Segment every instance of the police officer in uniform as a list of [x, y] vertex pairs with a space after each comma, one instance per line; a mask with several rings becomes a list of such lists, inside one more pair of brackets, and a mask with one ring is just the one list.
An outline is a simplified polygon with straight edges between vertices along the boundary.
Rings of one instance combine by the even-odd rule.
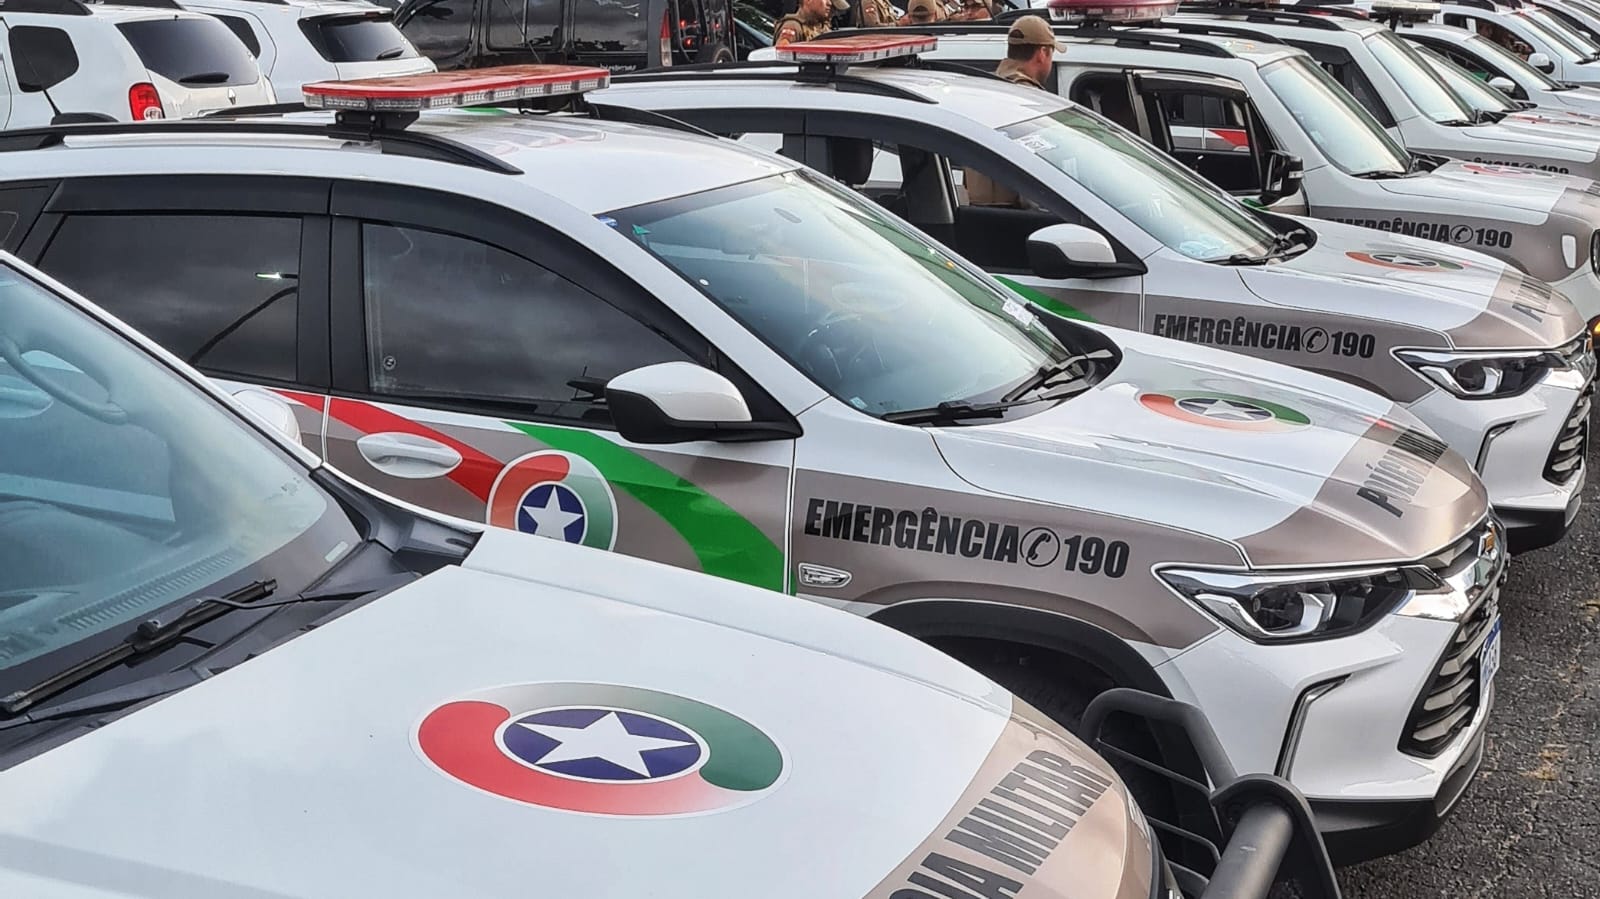
[[897, 19], [894, 14], [889, 0], [860, 0], [858, 12], [859, 26], [864, 27], [885, 27], [897, 24]]
[[815, 39], [830, 30], [830, 16], [832, 10], [844, 11], [850, 8], [849, 0], [827, 0], [800, 0], [797, 12], [784, 16], [775, 25], [774, 46], [783, 46], [790, 43]]
[[[1023, 15], [1012, 24], [1007, 37], [1007, 58], [1001, 61], [996, 70], [998, 76], [1014, 83], [1042, 89], [1052, 70], [1054, 53], [1059, 49], [1064, 52], [1066, 48], [1057, 42], [1052, 27], [1041, 15]], [[1014, 192], [1000, 185], [976, 170], [965, 168], [963, 172], [963, 185], [966, 189], [969, 205], [1016, 208], [1027, 208], [1027, 204]]]

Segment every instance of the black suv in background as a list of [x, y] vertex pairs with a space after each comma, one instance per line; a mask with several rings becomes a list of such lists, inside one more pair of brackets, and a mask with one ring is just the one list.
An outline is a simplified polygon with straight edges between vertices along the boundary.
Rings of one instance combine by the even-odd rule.
[[378, 0], [395, 10], [394, 20], [408, 39], [441, 70], [528, 63], [582, 64], [603, 66], [617, 72], [670, 64], [730, 61], [735, 58], [735, 25], [730, 0]]

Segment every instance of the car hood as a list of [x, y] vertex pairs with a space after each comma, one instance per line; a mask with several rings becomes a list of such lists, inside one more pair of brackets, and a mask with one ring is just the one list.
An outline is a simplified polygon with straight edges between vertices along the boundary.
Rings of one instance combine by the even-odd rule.
[[1566, 90], [1545, 92], [1539, 95], [1540, 110], [1558, 108], [1567, 113], [1579, 110], [1591, 115], [1600, 114], [1600, 89], [1590, 86], [1586, 86]]
[[[936, 853], [1029, 883], [1031, 896], [1130, 899], [1149, 896], [1153, 858], [1144, 823], [1109, 768], [1083, 746], [978, 674], [910, 639], [844, 613], [704, 576], [510, 533], [488, 532], [463, 566], [442, 569], [220, 674], [0, 773], [0, 895], [38, 897], [140, 896], [257, 899], [318, 896], [583, 897], [862, 897], [886, 899]], [[979, 802], [1006, 803], [998, 784], [1014, 776], [1055, 789], [1087, 790], [1076, 811], [1058, 807], [1066, 831], [1028, 876], [949, 839]], [[647, 769], [658, 779], [635, 782], [596, 753]], [[941, 883], [950, 867], [921, 873]], [[664, 743], [641, 750], [640, 736]]]
[[1527, 121], [1512, 124], [1509, 120], [1491, 124], [1473, 125], [1448, 129], [1458, 132], [1460, 139], [1448, 148], [1456, 152], [1445, 155], [1461, 156], [1463, 151], [1519, 155], [1532, 159], [1549, 159], [1551, 164], [1559, 163], [1577, 167], [1591, 167], [1600, 156], [1600, 134], [1591, 129], [1574, 128], [1557, 124], [1538, 125]]
[[1252, 565], [1350, 564], [1416, 558], [1447, 544], [1482, 519], [1487, 511], [1486, 491], [1464, 460], [1433, 437], [1414, 417], [1375, 394], [1295, 369], [1216, 350], [1117, 331], [1124, 357], [1111, 376], [1091, 390], [1035, 415], [990, 425], [936, 430], [935, 439], [952, 470], [973, 485], [997, 493], [1131, 517], [1234, 541]]
[[1518, 131], [1532, 136], [1536, 140], [1550, 134], [1558, 134], [1580, 140], [1600, 140], [1600, 116], [1576, 110], [1542, 107], [1510, 112], [1496, 124], [1508, 130]]
[[[1570, 300], [1549, 285], [1489, 256], [1441, 243], [1334, 222], [1306, 220], [1318, 235], [1314, 247], [1280, 264], [1239, 268], [1240, 277], [1253, 294], [1277, 305], [1382, 321], [1395, 321], [1444, 333], [1458, 348], [1556, 347], [1572, 339], [1584, 328], [1581, 316]], [[1338, 280], [1345, 290], [1308, 289], [1303, 278]], [[1447, 183], [1452, 175], [1437, 181]]]

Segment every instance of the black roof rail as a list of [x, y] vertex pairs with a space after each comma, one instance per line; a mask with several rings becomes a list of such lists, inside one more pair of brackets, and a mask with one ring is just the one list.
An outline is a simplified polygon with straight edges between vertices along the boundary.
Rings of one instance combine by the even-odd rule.
[[432, 159], [510, 175], [523, 174], [521, 170], [490, 154], [453, 140], [424, 132], [375, 128], [359, 123], [336, 121], [331, 123], [205, 119], [102, 123], [20, 129], [0, 132], [0, 153], [40, 149], [61, 145], [67, 138], [75, 136], [222, 134], [292, 135], [375, 143], [384, 154]]
[[282, 115], [286, 114], [316, 111], [301, 102], [283, 102], [285, 103], [255, 105], [213, 110], [202, 113], [198, 118], [207, 119], [227, 119], [256, 116]]
[[1493, 11], [1499, 6], [1505, 6], [1520, 7], [1522, 4], [1515, 2], [1501, 2], [1497, 3], [1490, 0], [1443, 0], [1443, 5], [1447, 5], [1462, 6]]
[[0, 16], [9, 13], [48, 14], [61, 15], [88, 16], [92, 14], [85, 4], [77, 0], [0, 0]]
[[714, 133], [682, 120], [660, 112], [632, 107], [597, 104], [585, 100], [584, 104], [596, 119], [676, 130], [712, 138], [718, 137]]
[[[676, 74], [687, 72], [720, 79], [760, 81], [803, 81], [833, 85], [844, 91], [880, 95], [935, 105], [937, 101], [903, 87], [840, 71], [828, 64], [797, 64], [784, 61], [744, 61], [729, 63], [712, 63], [650, 68], [611, 76], [610, 84], [633, 84], [676, 80]], [[878, 34], [891, 33], [896, 29], [880, 28], [871, 30]], [[835, 35], [843, 32], [835, 31], [828, 34]]]
[[88, 4], [100, 6], [112, 5], [116, 6], [176, 9], [180, 10], [184, 8], [175, 0], [83, 0]]
[[1211, 0], [1190, 1], [1180, 4], [1180, 12], [1208, 13], [1239, 18], [1247, 22], [1290, 25], [1322, 30], [1335, 31], [1344, 30], [1340, 24], [1325, 17], [1301, 12], [1265, 10], [1259, 7], [1242, 5], [1226, 0], [1215, 2]]
[[[1225, 48], [1209, 42], [1188, 39], [1175, 32], [1162, 32], [1155, 29], [1172, 27], [1172, 22], [1149, 23], [1148, 30], [1137, 25], [1127, 26], [1093, 25], [1085, 26], [1052, 24], [1053, 31], [1058, 35], [1089, 40], [1109, 41], [1121, 46], [1144, 46], [1162, 44], [1164, 50], [1221, 58], [1232, 58], [1235, 54]], [[851, 29], [841, 29], [829, 32], [829, 36], [910, 34], [915, 35], [968, 34], [986, 34], [1005, 35], [1009, 30], [1008, 26], [983, 23], [942, 24]], [[1041, 10], [1017, 11], [1023, 15], [1039, 15]], [[923, 59], [920, 64], [926, 67], [929, 61]], [[1276, 42], [1282, 42], [1274, 38], [1264, 38]]]
[[1218, 26], [1209, 22], [1196, 22], [1164, 21], [1150, 26], [1166, 29], [1173, 29], [1183, 34], [1217, 37], [1240, 37], [1265, 43], [1282, 44], [1282, 39], [1267, 32], [1238, 27]]

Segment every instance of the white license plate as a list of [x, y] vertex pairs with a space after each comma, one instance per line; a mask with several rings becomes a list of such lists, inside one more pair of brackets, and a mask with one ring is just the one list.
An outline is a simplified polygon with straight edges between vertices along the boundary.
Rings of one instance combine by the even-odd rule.
[[1480, 690], [1485, 689], [1491, 683], [1500, 666], [1501, 660], [1501, 618], [1497, 615], [1490, 628], [1481, 652], [1480, 667]]

